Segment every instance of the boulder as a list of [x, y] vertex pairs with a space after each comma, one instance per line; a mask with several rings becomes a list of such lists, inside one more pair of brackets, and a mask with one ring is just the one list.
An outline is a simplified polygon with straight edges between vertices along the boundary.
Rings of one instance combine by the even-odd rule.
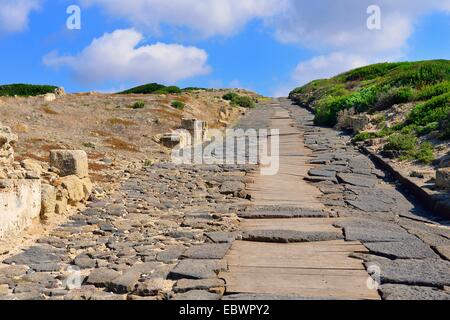
[[85, 187], [82, 180], [78, 177], [74, 175], [70, 175], [72, 176], [68, 176], [60, 178], [59, 183], [61, 187], [67, 191], [67, 196], [69, 204], [74, 205], [85, 200], [86, 198]]
[[77, 176], [80, 178], [85, 178], [89, 176], [88, 167], [88, 158], [86, 152], [81, 150], [52, 150], [50, 153], [50, 166], [57, 168], [60, 172], [60, 176], [63, 177], [73, 175]]
[[28, 171], [29, 171], [36, 173], [39, 177], [43, 172], [44, 171], [42, 167], [36, 160], [30, 159], [26, 159], [22, 161], [21, 162], [21, 166]]
[[438, 169], [436, 173], [436, 185], [440, 188], [446, 189], [450, 189], [450, 168], [440, 168], [442, 169]]
[[57, 96], [64, 96], [65, 94], [65, 89], [62, 87], [57, 87], [59, 88], [55, 89], [54, 94]]
[[56, 95], [53, 93], [48, 93], [44, 95], [44, 101], [47, 102], [51, 102], [56, 100]]

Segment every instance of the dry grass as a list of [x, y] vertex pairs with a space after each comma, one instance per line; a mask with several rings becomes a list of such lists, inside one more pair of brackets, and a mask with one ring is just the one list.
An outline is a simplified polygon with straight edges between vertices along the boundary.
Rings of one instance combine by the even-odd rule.
[[59, 115], [59, 113], [48, 106], [44, 106], [40, 109], [45, 113], [51, 115]]
[[104, 141], [107, 145], [108, 143], [108, 147], [119, 150], [135, 152], [139, 152], [139, 151], [136, 145], [129, 143], [118, 138], [112, 137], [107, 139]]
[[13, 131], [17, 133], [28, 133], [29, 131], [29, 127], [27, 125], [23, 124], [17, 124], [13, 127]]
[[111, 166], [109, 165], [97, 163], [89, 163], [89, 170], [95, 171], [99, 172], [97, 171], [102, 171], [109, 168]]
[[111, 125], [117, 125], [130, 126], [135, 125], [137, 124], [133, 121], [125, 119], [119, 118], [111, 118], [113, 119], [109, 119], [108, 122]]

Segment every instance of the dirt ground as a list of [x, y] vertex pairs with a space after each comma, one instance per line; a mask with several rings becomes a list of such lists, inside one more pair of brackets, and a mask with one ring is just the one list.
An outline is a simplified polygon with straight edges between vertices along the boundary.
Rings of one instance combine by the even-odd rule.
[[[158, 143], [156, 137], [180, 127], [182, 118], [195, 118], [208, 121], [210, 128], [224, 128], [235, 121], [244, 110], [232, 106], [221, 98], [226, 91], [216, 90], [214, 91], [199, 91], [170, 95], [125, 95], [90, 93], [65, 95], [52, 102], [46, 102], [43, 97], [16, 98], [1, 98], [0, 107], [0, 122], [9, 127], [19, 136], [19, 141], [15, 146], [16, 160], [20, 161], [27, 158], [38, 160], [45, 166], [48, 162], [49, 151], [53, 149], [73, 149], [84, 150], [88, 152], [91, 178], [94, 182], [106, 188], [120, 178], [119, 173], [129, 166], [135, 166], [148, 161], [163, 159], [168, 156], [169, 151]], [[184, 111], [170, 107], [173, 100], [183, 101], [186, 105]], [[145, 101], [145, 107], [141, 109], [133, 109], [133, 105], [138, 101]]]

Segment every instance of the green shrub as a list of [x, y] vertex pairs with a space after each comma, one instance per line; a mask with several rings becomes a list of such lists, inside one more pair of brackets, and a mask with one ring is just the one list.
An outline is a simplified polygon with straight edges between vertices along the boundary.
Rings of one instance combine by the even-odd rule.
[[414, 158], [421, 162], [425, 164], [431, 164], [435, 158], [434, 149], [433, 144], [429, 142], [425, 142], [420, 145], [420, 146], [418, 151], [414, 153]]
[[246, 96], [239, 96], [234, 98], [233, 98], [232, 102], [231, 100], [232, 105], [236, 105], [241, 107], [244, 108], [254, 108], [255, 104], [254, 100], [250, 97]]
[[394, 133], [388, 138], [388, 142], [384, 148], [384, 150], [395, 151], [409, 151], [414, 150], [417, 144], [417, 137], [414, 136], [409, 134], [398, 133]]
[[176, 101], [172, 101], [171, 105], [174, 109], [175, 108], [179, 110], [183, 110], [185, 108], [185, 104], [184, 102], [175, 100]]
[[54, 93], [58, 87], [54, 86], [44, 85], [39, 85], [19, 84], [12, 84], [8, 85], [0, 85], [0, 96], [34, 96], [41, 95], [49, 93]]
[[418, 125], [425, 126], [431, 123], [439, 122], [445, 119], [450, 111], [450, 92], [433, 98], [426, 102], [418, 105], [413, 109], [408, 118], [410, 122]]
[[227, 101], [232, 101], [240, 96], [236, 93], [230, 92], [231, 93], [227, 93], [223, 95], [222, 99], [226, 100]]
[[449, 111], [447, 118], [448, 119], [445, 119], [440, 122], [440, 126], [441, 138], [444, 139], [450, 139], [450, 113]]
[[167, 87], [163, 85], [155, 83], [150, 83], [152, 84], [148, 84], [132, 88], [122, 92], [119, 93], [122, 94], [172, 94], [181, 93], [182, 91], [181, 89], [175, 86], [171, 86]]
[[145, 101], [141, 100], [138, 101], [137, 101], [132, 105], [132, 109], [141, 109], [145, 108]]
[[416, 95], [416, 100], [428, 100], [434, 97], [450, 92], [450, 81], [446, 81], [441, 83], [440, 83], [423, 87]]

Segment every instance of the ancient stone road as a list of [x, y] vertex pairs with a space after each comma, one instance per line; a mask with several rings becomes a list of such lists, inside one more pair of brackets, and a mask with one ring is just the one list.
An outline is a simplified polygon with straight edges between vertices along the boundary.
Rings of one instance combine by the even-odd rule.
[[[252, 166], [189, 165], [157, 164], [130, 173], [116, 194], [103, 200], [90, 203], [86, 209], [72, 216], [68, 222], [55, 228], [51, 233], [20, 253], [0, 259], [0, 299], [83, 299], [87, 300], [166, 299], [450, 299], [450, 233], [449, 224], [431, 216], [409, 199], [366, 157], [349, 144], [349, 139], [330, 129], [313, 127], [310, 113], [284, 100], [271, 102], [243, 118], [239, 126], [245, 128], [281, 127], [281, 170], [278, 176], [259, 176], [257, 168]], [[368, 287], [369, 272], [383, 284], [378, 291]]]

